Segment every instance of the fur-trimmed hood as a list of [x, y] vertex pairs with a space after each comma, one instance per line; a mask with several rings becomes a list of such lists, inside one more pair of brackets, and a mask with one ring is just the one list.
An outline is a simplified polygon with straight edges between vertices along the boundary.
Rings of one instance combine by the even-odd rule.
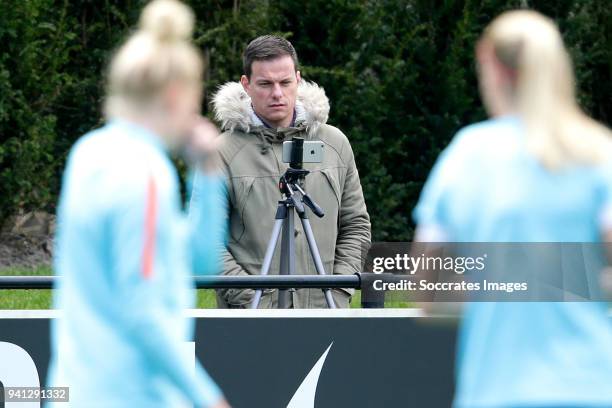
[[[212, 103], [216, 120], [220, 122], [222, 129], [232, 131], [236, 129], [249, 132], [254, 128], [264, 126], [253, 110], [251, 100], [239, 82], [228, 82], [220, 87], [217, 93], [213, 96]], [[319, 126], [327, 122], [330, 108], [329, 101], [323, 88], [314, 83], [302, 80], [298, 88], [296, 104], [296, 127], [304, 126], [308, 134], [312, 135], [317, 132]]]

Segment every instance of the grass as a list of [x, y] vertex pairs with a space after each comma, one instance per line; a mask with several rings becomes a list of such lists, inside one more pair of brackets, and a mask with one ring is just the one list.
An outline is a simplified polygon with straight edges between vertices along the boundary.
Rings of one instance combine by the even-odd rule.
[[[26, 290], [22, 289], [10, 290], [0, 290], [0, 309], [50, 309], [52, 306], [52, 297], [51, 290]], [[0, 276], [39, 275], [37, 276], [53, 275], [53, 270], [49, 267], [40, 267], [35, 269], [19, 268], [0, 269]], [[196, 307], [203, 309], [216, 308], [215, 290], [205, 289], [198, 289], [197, 296]], [[409, 302], [389, 301], [384, 305], [387, 307], [403, 308], [412, 306]], [[352, 308], [361, 308], [360, 304], [361, 300], [360, 291], [356, 291], [352, 299], [350, 306]]]
[[[43, 290], [39, 289], [35, 290], [16, 289], [12, 290], [0, 290], [0, 309], [50, 309], [52, 306], [52, 291], [47, 289]], [[44, 276], [53, 275], [53, 270], [49, 267], [40, 267], [35, 269], [19, 268], [0, 269], [0, 276], [14, 276], [29, 275]], [[216, 303], [214, 290], [197, 290], [197, 308], [216, 308]]]
[[[13, 290], [0, 290], [0, 309], [47, 309], [51, 308], [51, 290], [47, 289], [41, 290], [42, 289], [32, 290], [17, 289]], [[6, 276], [33, 275], [53, 275], [51, 267], [42, 267], [34, 269], [13, 268], [0, 270], [0, 275]]]

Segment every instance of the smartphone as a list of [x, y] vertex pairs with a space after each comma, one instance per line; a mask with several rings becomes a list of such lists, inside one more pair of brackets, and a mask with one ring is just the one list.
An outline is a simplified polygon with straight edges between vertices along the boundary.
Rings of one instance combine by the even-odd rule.
[[[321, 163], [323, 160], [324, 143], [320, 141], [304, 141], [303, 146], [302, 163]], [[282, 159], [284, 163], [291, 163], [292, 153], [294, 142], [292, 141], [284, 141], [283, 144], [283, 148]]]

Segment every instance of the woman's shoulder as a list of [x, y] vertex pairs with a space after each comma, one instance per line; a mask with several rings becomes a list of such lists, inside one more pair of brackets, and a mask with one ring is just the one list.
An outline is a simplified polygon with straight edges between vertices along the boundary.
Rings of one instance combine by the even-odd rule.
[[492, 118], [465, 126], [458, 131], [454, 139], [462, 143], [476, 143], [491, 142], [495, 143], [510, 136], [515, 140], [517, 134], [520, 134], [520, 122], [518, 118], [511, 116], [503, 116], [505, 117]]
[[72, 175], [77, 174], [80, 179], [98, 180], [101, 186], [112, 187], [121, 190], [129, 189], [145, 183], [152, 177], [161, 187], [166, 186], [172, 188], [175, 172], [174, 166], [163, 150], [153, 144], [144, 142], [140, 137], [131, 137], [130, 132], [112, 124], [108, 124], [100, 128], [91, 131], [81, 137], [72, 148], [68, 159], [67, 172]]

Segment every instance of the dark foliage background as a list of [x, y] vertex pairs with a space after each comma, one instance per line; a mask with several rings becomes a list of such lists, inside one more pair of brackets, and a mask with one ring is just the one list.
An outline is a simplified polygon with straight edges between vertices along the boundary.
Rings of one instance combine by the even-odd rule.
[[[221, 83], [238, 78], [241, 72], [241, 53], [246, 43], [257, 35], [276, 31], [290, 39], [298, 51], [304, 77], [322, 84], [332, 102], [331, 123], [341, 128], [349, 137], [354, 148], [372, 221], [375, 240], [409, 240], [413, 234], [410, 214], [426, 176], [438, 153], [461, 126], [485, 118], [478, 96], [473, 61], [474, 44], [487, 22], [504, 10], [527, 6], [543, 12], [557, 20], [575, 61], [580, 102], [584, 109], [609, 126], [612, 122], [612, 9], [608, 0], [473, 0], [296, 0], [240, 1], [190, 0], [199, 20], [195, 40], [204, 50], [210, 65], [206, 75], [209, 95]], [[2, 0], [0, 10], [0, 220], [21, 210], [43, 209], [54, 212], [63, 165], [70, 146], [80, 135], [101, 124], [100, 106], [104, 88], [103, 71], [110, 54], [134, 24], [145, 1], [87, 0]]]

